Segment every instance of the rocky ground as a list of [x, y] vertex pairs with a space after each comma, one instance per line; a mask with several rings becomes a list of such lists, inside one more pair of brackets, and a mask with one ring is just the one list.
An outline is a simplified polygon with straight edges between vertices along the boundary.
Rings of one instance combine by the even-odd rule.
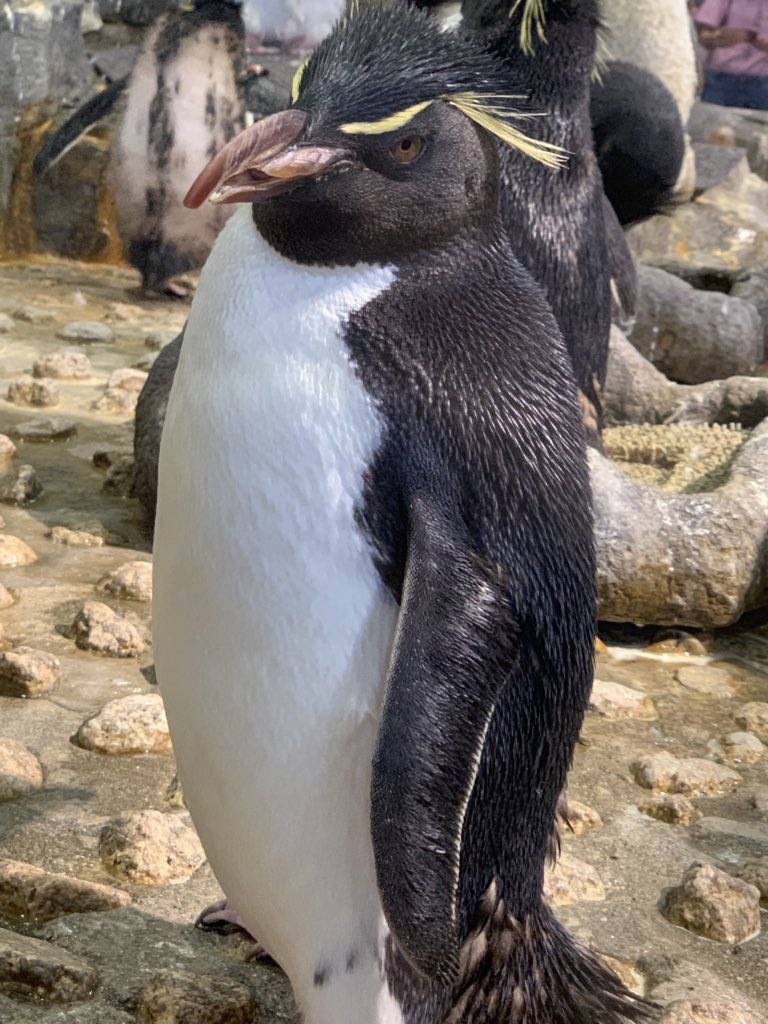
[[[188, 1024], [295, 1021], [288, 985], [278, 969], [248, 961], [254, 947], [242, 938], [204, 935], [192, 927], [199, 909], [221, 896], [185, 810], [151, 664], [151, 552], [138, 504], [127, 495], [133, 404], [149, 363], [185, 320], [187, 305], [141, 298], [133, 271], [43, 261], [0, 266], [0, 459], [0, 513], [0, 889], [0, 1019], [6, 1024], [127, 1024], [134, 1021]], [[757, 624], [695, 635], [611, 628], [599, 645], [595, 691], [569, 786], [573, 832], [564, 829], [563, 856], [547, 887], [560, 916], [581, 939], [609, 958], [632, 986], [667, 1006], [667, 1024], [757, 1024], [768, 1020], [768, 935], [761, 931], [761, 906], [768, 898], [768, 628]]]

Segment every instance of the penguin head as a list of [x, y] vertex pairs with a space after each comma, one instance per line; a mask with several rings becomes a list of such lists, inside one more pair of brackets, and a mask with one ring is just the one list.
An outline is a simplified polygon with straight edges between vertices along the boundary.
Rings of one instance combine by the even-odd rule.
[[335, 263], [395, 261], [417, 249], [439, 246], [468, 229], [490, 225], [496, 218], [498, 177], [495, 135], [542, 161], [557, 165], [562, 155], [553, 147], [529, 140], [513, 123], [518, 113], [510, 109], [508, 73], [493, 55], [462, 32], [445, 32], [428, 14], [401, 0], [384, 5], [365, 5], [341, 20], [297, 73], [293, 83], [291, 108], [258, 122], [227, 144], [192, 185], [184, 202], [194, 208], [205, 202], [252, 202], [257, 228], [280, 252], [302, 262]]
[[598, 0], [463, 0], [461, 7], [463, 25], [468, 29], [510, 32], [519, 39], [520, 50], [529, 55], [533, 55], [537, 44], [546, 43], [548, 22], [570, 22], [582, 20], [596, 27], [598, 23]]

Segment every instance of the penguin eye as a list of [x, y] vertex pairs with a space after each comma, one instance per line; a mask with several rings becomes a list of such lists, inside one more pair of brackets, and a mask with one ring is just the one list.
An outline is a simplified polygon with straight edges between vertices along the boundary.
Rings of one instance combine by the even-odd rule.
[[414, 162], [420, 155], [425, 145], [423, 137], [413, 135], [404, 137], [399, 140], [390, 148], [390, 153], [394, 160], [401, 164], [408, 164]]

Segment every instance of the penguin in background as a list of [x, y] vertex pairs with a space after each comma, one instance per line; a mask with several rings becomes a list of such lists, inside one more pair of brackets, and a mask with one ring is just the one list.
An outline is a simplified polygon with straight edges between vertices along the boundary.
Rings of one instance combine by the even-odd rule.
[[148, 29], [130, 77], [116, 81], [97, 95], [47, 140], [32, 166], [41, 175], [83, 132], [106, 115], [119, 99], [124, 107], [111, 152], [109, 175], [113, 188], [117, 226], [127, 259], [141, 273], [144, 290], [184, 297], [186, 291], [169, 280], [178, 274], [201, 267], [230, 211], [212, 207], [204, 218], [194, 217], [182, 202], [193, 172], [242, 128], [245, 120], [239, 80], [244, 54], [244, 30], [240, 0], [195, 0], [191, 5], [163, 13]]
[[[286, 970], [307, 1024], [623, 1024], [651, 1019], [652, 1011], [564, 930], [542, 900], [543, 873], [556, 811], [591, 688], [595, 609], [594, 558], [586, 453], [570, 362], [543, 292], [516, 260], [499, 217], [497, 138], [536, 159], [557, 160], [557, 150], [523, 136], [510, 108], [508, 68], [463, 33], [450, 38], [427, 15], [402, 2], [363, 8], [341, 21], [296, 76], [291, 108], [255, 124], [221, 150], [192, 185], [186, 203], [240, 203], [206, 262], [188, 319], [161, 443], [153, 618], [156, 662], [185, 794], [213, 870], [249, 928]], [[216, 536], [215, 552], [199, 538]]]
[[[537, 115], [526, 122], [527, 131], [537, 140], [560, 147], [569, 155], [565, 166], [557, 170], [528, 161], [509, 148], [501, 150], [501, 216], [516, 255], [543, 288], [563, 335], [572, 363], [584, 411], [585, 429], [589, 442], [598, 445], [602, 421], [601, 393], [606, 373], [613, 295], [632, 303], [634, 294], [634, 269], [625, 238], [606, 199], [594, 151], [590, 118], [590, 84], [595, 64], [598, 26], [598, 0], [463, 0], [462, 26], [478, 35], [508, 70], [508, 91], [525, 95], [527, 111]], [[618, 268], [619, 286], [612, 289], [612, 267]]]

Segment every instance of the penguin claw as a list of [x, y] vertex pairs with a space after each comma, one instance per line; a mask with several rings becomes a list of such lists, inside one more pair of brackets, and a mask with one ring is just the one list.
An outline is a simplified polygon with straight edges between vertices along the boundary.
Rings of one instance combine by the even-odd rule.
[[241, 933], [253, 941], [253, 948], [249, 951], [246, 960], [250, 962], [258, 962], [266, 965], [279, 966], [262, 944], [255, 940], [235, 909], [231, 907], [226, 899], [207, 907], [199, 914], [194, 923], [195, 928], [224, 935]]

